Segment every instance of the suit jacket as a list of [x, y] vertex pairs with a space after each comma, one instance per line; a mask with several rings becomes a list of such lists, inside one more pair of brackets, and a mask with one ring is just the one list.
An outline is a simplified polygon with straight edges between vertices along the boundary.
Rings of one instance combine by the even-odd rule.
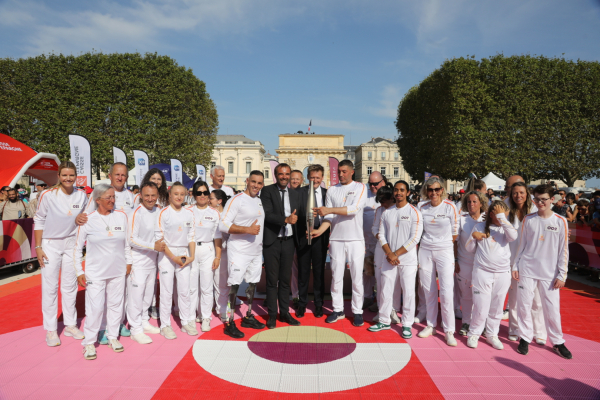
[[[308, 197], [309, 186], [304, 186], [296, 189], [300, 196], [300, 206], [297, 213], [298, 217], [297, 228], [299, 245], [302, 246], [307, 245], [306, 230], [307, 232], [306, 218], [307, 212], [308, 212], [306, 208]], [[329, 229], [321, 235], [324, 240], [324, 245], [327, 246], [329, 241], [330, 229]], [[322, 199], [322, 204], [324, 207], [326, 197], [327, 189], [321, 187]]]
[[[285, 224], [285, 218], [281, 202], [281, 195], [277, 184], [273, 184], [263, 188], [260, 194], [262, 204], [265, 214], [265, 222], [263, 240], [263, 244], [267, 246], [271, 245], [277, 238], [282, 228]], [[289, 198], [291, 212], [296, 211], [297, 216], [299, 205], [299, 195], [295, 190], [288, 188], [286, 194]], [[292, 224], [292, 230], [296, 247], [298, 243], [296, 224]]]

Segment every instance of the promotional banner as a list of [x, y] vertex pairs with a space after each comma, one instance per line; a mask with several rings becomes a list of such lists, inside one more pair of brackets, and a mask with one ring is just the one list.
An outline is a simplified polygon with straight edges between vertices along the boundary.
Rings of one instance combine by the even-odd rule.
[[268, 162], [270, 163], [271, 173], [273, 179], [273, 183], [276, 183], [275, 168], [276, 167], [280, 164], [277, 161], [271, 160]]
[[339, 161], [334, 157], [329, 157], [330, 180], [330, 186], [333, 186], [339, 183], [338, 171], [338, 167]]
[[171, 178], [173, 183], [178, 182], [183, 183], [182, 166], [181, 162], [179, 160], [175, 159], [170, 159], [171, 167]]
[[432, 174], [428, 172], [424, 172], [424, 182], [425, 182], [430, 178]]
[[134, 155], [135, 165], [134, 169], [135, 173], [135, 179], [136, 185], [140, 186], [145, 175], [148, 172], [149, 164], [148, 156], [146, 152], [138, 150], [134, 150], [133, 153]]
[[71, 160], [75, 165], [77, 169], [77, 175], [76, 186], [91, 186], [92, 182], [91, 177], [92, 177], [91, 164], [91, 150], [89, 142], [86, 138], [78, 135], [69, 135], [71, 155]]
[[197, 163], [196, 167], [197, 173], [196, 181], [200, 180], [206, 182], [206, 170], [204, 166], [202, 165], [198, 165]]
[[114, 161], [115, 163], [120, 162], [127, 164], [127, 158], [125, 152], [119, 148], [113, 147], [113, 153]]

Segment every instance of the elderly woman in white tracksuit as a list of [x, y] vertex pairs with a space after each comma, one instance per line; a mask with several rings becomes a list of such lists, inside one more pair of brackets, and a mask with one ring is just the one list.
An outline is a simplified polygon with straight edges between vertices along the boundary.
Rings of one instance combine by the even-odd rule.
[[459, 333], [464, 336], [468, 334], [472, 313], [473, 303], [472, 288], [471, 290], [473, 266], [475, 254], [467, 250], [465, 246], [467, 242], [471, 237], [472, 230], [477, 223], [484, 220], [487, 207], [487, 200], [482, 193], [475, 191], [470, 191], [463, 197], [462, 204], [461, 213], [459, 221], [459, 233], [457, 241], [455, 243], [455, 253], [457, 256], [457, 261], [455, 266], [456, 278], [456, 282], [460, 300], [459, 304], [462, 309], [462, 325]]
[[59, 183], [54, 187], [43, 191], [39, 197], [37, 209], [34, 219], [37, 258], [41, 267], [42, 287], [42, 302], [43, 324], [46, 331], [46, 341], [48, 346], [57, 346], [61, 344], [57, 332], [58, 292], [60, 275], [62, 302], [62, 310], [65, 326], [64, 335], [80, 340], [84, 338], [83, 334], [77, 327], [76, 297], [77, 293], [77, 275], [72, 267], [73, 261], [73, 252], [75, 245], [76, 224], [75, 219], [85, 208], [88, 200], [85, 192], [74, 187], [77, 175], [76, 168], [72, 162], [68, 161], [61, 163], [58, 169]]
[[[116, 352], [123, 352], [123, 345], [118, 341], [119, 327], [122, 319], [126, 277], [130, 273], [132, 262], [131, 250], [128, 239], [128, 218], [125, 212], [120, 210], [114, 210], [115, 200], [115, 191], [109, 184], [97, 184], [92, 194], [93, 201], [97, 203], [97, 209], [88, 215], [87, 223], [79, 227], [77, 231], [74, 261], [74, 267], [77, 272], [77, 280], [81, 286], [86, 287], [85, 304], [86, 317], [84, 327], [85, 337], [83, 341], [85, 359], [91, 360], [96, 358], [96, 352], [94, 347], [103, 317], [106, 301], [106, 335], [108, 339], [108, 345]], [[84, 245], [86, 249], [85, 272], [82, 263]]]
[[[220, 232], [221, 238], [221, 256], [220, 265], [218, 269], [218, 273], [214, 273], [214, 291], [215, 309], [222, 322], [227, 322], [227, 306], [229, 299], [229, 287], [227, 286], [228, 272], [227, 242], [229, 237], [229, 233]], [[224, 206], [231, 197], [226, 194], [223, 190], [215, 189], [211, 191], [209, 199], [209, 206], [222, 214]]]
[[196, 322], [201, 322], [201, 331], [206, 332], [210, 331], [210, 327], [214, 292], [214, 276], [219, 274], [218, 270], [221, 260], [221, 233], [218, 227], [220, 219], [220, 213], [216, 209], [209, 207], [209, 199], [210, 193], [207, 182], [201, 181], [196, 181], [193, 187], [193, 193], [195, 204], [189, 208], [194, 213], [196, 249], [195, 261], [191, 267], [190, 278], [191, 313], [195, 316], [197, 311], [197, 317], [194, 317]]
[[508, 208], [503, 201], [493, 201], [487, 214], [485, 222], [480, 222], [474, 226], [471, 235], [465, 246], [468, 251], [475, 253], [472, 277], [473, 305], [472, 316], [468, 334], [467, 346], [474, 348], [477, 347], [479, 337], [485, 328], [487, 341], [494, 349], [503, 350], [503, 345], [498, 338], [500, 324], [503, 314], [504, 302], [511, 282], [511, 267], [510, 262], [511, 256], [509, 244], [517, 238], [517, 231], [507, 219]]
[[427, 309], [427, 326], [417, 335], [422, 338], [427, 337], [434, 333], [438, 314], [438, 290], [436, 278], [436, 272], [439, 279], [440, 292], [439, 296], [441, 305], [442, 323], [446, 341], [449, 346], [458, 346], [454, 335], [455, 329], [454, 298], [454, 264], [453, 243], [458, 235], [458, 224], [459, 216], [456, 207], [452, 202], [447, 200], [447, 194], [443, 186], [443, 181], [437, 177], [430, 177], [421, 189], [421, 197], [429, 199], [419, 207], [423, 217], [424, 229], [418, 255], [420, 284], [423, 288]]
[[177, 337], [171, 326], [171, 313], [173, 298], [174, 281], [176, 277], [177, 291], [177, 302], [182, 327], [181, 331], [193, 336], [198, 334], [191, 310], [190, 291], [190, 279], [191, 265], [194, 261], [196, 246], [194, 212], [182, 206], [187, 191], [181, 183], [177, 182], [172, 185], [169, 194], [170, 205], [160, 210], [155, 230], [155, 241], [164, 240], [166, 246], [164, 251], [159, 254], [158, 268], [160, 276], [160, 301], [161, 335], [168, 339], [176, 339]]

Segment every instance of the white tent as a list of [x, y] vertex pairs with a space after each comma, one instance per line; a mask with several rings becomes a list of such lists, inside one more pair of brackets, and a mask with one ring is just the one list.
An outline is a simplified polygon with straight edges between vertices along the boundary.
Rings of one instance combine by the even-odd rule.
[[483, 178], [481, 179], [485, 182], [488, 189], [492, 189], [495, 191], [503, 191], [505, 188], [505, 184], [506, 182], [491, 172]]

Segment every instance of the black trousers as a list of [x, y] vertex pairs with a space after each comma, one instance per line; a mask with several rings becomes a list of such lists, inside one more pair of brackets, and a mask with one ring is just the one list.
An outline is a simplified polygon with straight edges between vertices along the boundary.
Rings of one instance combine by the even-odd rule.
[[326, 240], [321, 236], [316, 238], [312, 239], [312, 245], [308, 245], [305, 240], [301, 242], [300, 246], [297, 250], [298, 264], [298, 278], [299, 300], [298, 305], [306, 307], [308, 300], [308, 290], [310, 278], [311, 266], [313, 274], [313, 282], [314, 302], [315, 306], [323, 306], [323, 301], [325, 289], [324, 276], [324, 272], [327, 253], [327, 249]]
[[275, 317], [278, 312], [278, 303], [281, 314], [285, 314], [289, 313], [290, 282], [291, 278], [292, 266], [295, 249], [294, 240], [291, 237], [287, 240], [276, 239], [271, 245], [263, 247], [263, 253], [265, 265], [266, 283], [266, 298], [269, 316]]

